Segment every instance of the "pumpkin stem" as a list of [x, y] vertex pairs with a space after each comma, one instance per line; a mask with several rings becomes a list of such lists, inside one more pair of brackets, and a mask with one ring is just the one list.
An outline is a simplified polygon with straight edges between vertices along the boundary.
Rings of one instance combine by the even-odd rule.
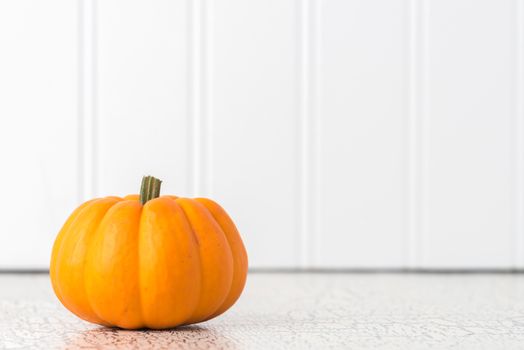
[[152, 176], [144, 176], [142, 179], [140, 193], [139, 202], [143, 205], [148, 201], [155, 198], [159, 197], [160, 193], [160, 189], [162, 181]]

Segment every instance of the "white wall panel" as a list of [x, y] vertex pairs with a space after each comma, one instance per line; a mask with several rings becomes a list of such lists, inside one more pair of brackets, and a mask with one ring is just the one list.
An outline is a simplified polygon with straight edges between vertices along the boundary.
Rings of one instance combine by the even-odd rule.
[[164, 180], [163, 193], [213, 197], [234, 217], [248, 248], [251, 267], [404, 268], [524, 268], [524, 0], [191, 0], [94, 0], [0, 1], [0, 153], [4, 202], [0, 207], [0, 268], [47, 268], [52, 239], [69, 213], [82, 200], [95, 196], [136, 194], [143, 174], [152, 174]]
[[139, 1], [108, 0], [99, 2], [95, 12], [95, 78], [94, 145], [95, 149], [94, 186], [97, 195], [121, 195], [138, 192], [142, 175], [151, 174], [163, 180], [162, 192], [183, 195], [187, 195], [189, 190], [189, 172], [190, 142], [188, 130], [188, 24], [186, 2], [165, 0]]
[[319, 195], [320, 221], [319, 230], [316, 234], [314, 251], [317, 265], [327, 267], [402, 267], [405, 241], [406, 213], [404, 179], [406, 175], [406, 88], [405, 84], [407, 43], [406, 26], [406, 7], [403, 1], [357, 1], [327, 0], [322, 2], [320, 21], [319, 66], [320, 71], [318, 112], [319, 126], [317, 133], [320, 147], [319, 166]]
[[424, 11], [426, 45], [426, 104], [423, 119], [423, 142], [424, 146], [422, 218], [422, 267], [507, 267], [512, 265], [512, 244], [514, 238], [512, 228], [512, 172], [513, 74], [512, 54], [514, 54], [512, 1], [480, 0], [461, 0], [457, 1], [430, 1]]
[[0, 268], [28, 268], [47, 267], [53, 239], [68, 215], [79, 202], [79, 175], [77, 171], [79, 158], [78, 140], [77, 85], [77, 42], [78, 25], [77, 5], [75, 1], [57, 0], [42, 1], [32, 0], [0, 1], [0, 177], [2, 200], [0, 207], [0, 220], [2, 224], [0, 235]]
[[264, 267], [292, 267], [297, 265], [299, 257], [299, 247], [297, 227], [297, 192], [298, 142], [299, 122], [297, 114], [298, 97], [297, 92], [297, 9], [295, 0], [248, 1], [238, 0], [225, 0], [212, 3], [210, 10], [209, 64], [210, 90], [208, 110], [213, 129], [203, 137], [210, 137], [210, 193], [226, 207], [235, 219], [247, 245], [251, 266]]

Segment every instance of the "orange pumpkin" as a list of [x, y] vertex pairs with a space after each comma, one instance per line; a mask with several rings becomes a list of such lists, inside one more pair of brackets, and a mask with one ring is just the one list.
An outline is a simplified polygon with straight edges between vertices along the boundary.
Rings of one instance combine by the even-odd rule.
[[240, 296], [246, 280], [247, 270], [247, 255], [240, 236], [233, 222], [225, 211], [211, 199], [199, 198], [191, 199], [172, 196], [159, 196], [161, 181], [152, 177], [144, 177], [140, 195], [129, 195], [123, 198], [111, 197], [90, 200], [76, 209], [66, 222], [55, 240], [50, 265], [50, 276], [54, 291], [65, 307], [84, 320], [107, 326], [115, 326], [127, 329], [147, 328], [161, 329], [200, 322], [213, 318], [230, 308]]

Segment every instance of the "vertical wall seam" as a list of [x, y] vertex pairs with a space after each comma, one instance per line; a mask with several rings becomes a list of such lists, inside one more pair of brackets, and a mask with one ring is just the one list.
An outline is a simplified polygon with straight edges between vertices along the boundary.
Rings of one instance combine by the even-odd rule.
[[298, 79], [298, 134], [298, 146], [299, 160], [297, 166], [298, 183], [297, 192], [298, 210], [297, 217], [298, 245], [298, 266], [302, 268], [312, 268], [316, 263], [316, 251], [318, 235], [318, 193], [319, 189], [318, 178], [318, 156], [319, 126], [317, 109], [318, 101], [318, 72], [320, 29], [320, 0], [297, 0], [298, 16], [297, 20], [298, 44], [297, 53]]
[[186, 118], [187, 123], [186, 128], [186, 148], [186, 175], [187, 177], [186, 190], [189, 191], [188, 195], [194, 194], [195, 184], [194, 178], [195, 174], [195, 151], [194, 146], [195, 142], [194, 137], [195, 130], [194, 119], [195, 118], [194, 103], [195, 88], [194, 86], [195, 76], [194, 72], [195, 68], [194, 55], [195, 36], [194, 29], [194, 6], [195, 0], [186, 0], [186, 16], [187, 20], [186, 27], [187, 32], [186, 39], [186, 96], [187, 112]]
[[313, 221], [311, 224], [312, 229], [310, 238], [311, 246], [310, 250], [311, 264], [317, 267], [320, 263], [319, 251], [323, 214], [323, 205], [321, 193], [322, 179], [321, 154], [322, 139], [321, 104], [321, 96], [322, 88], [321, 79], [322, 73], [321, 69], [322, 65], [322, 37], [323, 23], [322, 18], [323, 0], [313, 0], [313, 5], [312, 44], [311, 85], [311, 91], [310, 108], [312, 117], [311, 120], [311, 131], [312, 139], [310, 143], [312, 148], [311, 177], [311, 199], [310, 203], [311, 217]]
[[77, 0], [77, 41], [77, 97], [77, 149], [77, 186], [78, 190], [77, 195], [78, 204], [86, 200], [86, 190], [85, 181], [86, 176], [85, 171], [85, 153], [84, 149], [85, 145], [84, 124], [85, 115], [84, 110], [84, 58], [84, 7], [83, 8], [84, 0]]
[[78, 41], [78, 104], [79, 138], [79, 196], [80, 201], [84, 201], [97, 195], [97, 184], [98, 180], [97, 167], [97, 98], [97, 83], [96, 54], [97, 26], [96, 15], [97, 11], [96, 6], [96, 0], [79, 0], [78, 5]]
[[192, 137], [193, 145], [192, 143], [193, 177], [192, 181], [193, 183], [192, 196], [200, 195], [202, 189], [201, 184], [201, 128], [201, 67], [202, 54], [201, 49], [201, 16], [202, 0], [195, 0], [191, 2], [193, 7], [192, 12], [192, 71]]
[[191, 158], [192, 168], [190, 181], [192, 184], [192, 196], [201, 196], [205, 190], [205, 170], [204, 166], [205, 162], [205, 127], [204, 123], [205, 107], [205, 88], [204, 84], [205, 68], [204, 62], [205, 50], [205, 0], [195, 0], [189, 2], [191, 8], [190, 13], [191, 35], [190, 42], [191, 76], [190, 80], [191, 96], [190, 118], [191, 138], [192, 143], [191, 148]]
[[419, 42], [420, 50], [419, 67], [420, 71], [419, 75], [420, 101], [419, 105], [420, 123], [420, 147], [419, 160], [420, 164], [419, 187], [420, 224], [419, 225], [419, 248], [420, 252], [419, 257], [418, 267], [428, 267], [430, 259], [429, 242], [429, 223], [430, 175], [430, 133], [431, 129], [430, 120], [430, 59], [430, 45], [429, 34], [430, 12], [430, 0], [421, 0], [420, 30], [420, 37]]
[[204, 24], [205, 34], [204, 76], [204, 99], [205, 103], [203, 107], [205, 111], [205, 146], [205, 171], [206, 175], [204, 180], [205, 184], [206, 194], [213, 198], [213, 113], [212, 97], [213, 67], [213, 39], [214, 41], [213, 32], [213, 16], [214, 12], [213, 1], [205, 0], [206, 2], [204, 16], [205, 20]]
[[429, 7], [427, 0], [410, 0], [408, 5], [409, 9], [408, 42], [408, 125], [408, 140], [407, 144], [408, 152], [407, 161], [408, 165], [407, 206], [407, 241], [405, 266], [412, 269], [422, 267], [425, 263], [427, 253], [426, 249], [427, 237], [427, 205], [429, 165], [428, 160], [429, 125], [428, 120], [428, 77], [429, 73], [428, 60], [429, 51], [428, 38]]
[[90, 89], [91, 90], [92, 106], [91, 117], [92, 115], [91, 126], [91, 135], [90, 139], [92, 152], [91, 158], [92, 176], [92, 197], [98, 196], [100, 176], [98, 163], [99, 161], [99, 155], [98, 151], [100, 138], [98, 134], [99, 130], [98, 109], [98, 4], [97, 0], [92, 0], [92, 14], [90, 24], [91, 22], [91, 34], [92, 38], [91, 43], [91, 49], [92, 71], [89, 73], [92, 81]]
[[520, 268], [524, 267], [524, 96], [524, 61], [524, 5], [523, 0], [514, 0], [514, 13], [513, 26], [515, 49], [513, 56], [515, 73], [514, 76], [514, 104], [513, 141], [512, 145], [514, 157], [513, 184], [514, 222], [514, 246], [512, 250], [514, 268]]
[[298, 15], [297, 20], [298, 45], [297, 50], [298, 84], [298, 104], [297, 108], [298, 120], [298, 148], [299, 154], [297, 168], [298, 182], [297, 194], [298, 206], [297, 245], [298, 249], [297, 265], [303, 268], [309, 267], [308, 237], [310, 230], [309, 220], [310, 215], [308, 205], [310, 198], [309, 169], [310, 151], [308, 143], [310, 134], [309, 111], [308, 105], [310, 77], [309, 73], [310, 27], [310, 0], [297, 0]]
[[419, 105], [418, 72], [419, 59], [418, 55], [419, 27], [419, 0], [409, 0], [408, 5], [409, 9], [408, 20], [408, 92], [408, 143], [407, 141], [408, 154], [407, 161], [408, 165], [407, 210], [407, 246], [405, 250], [407, 255], [405, 263], [406, 267], [411, 268], [416, 268], [418, 264], [418, 248], [419, 216], [418, 195], [419, 197], [419, 174], [418, 170], [419, 166], [419, 130], [418, 109]]
[[188, 114], [189, 118], [190, 140], [189, 150], [191, 159], [191, 171], [188, 175], [193, 196], [200, 196], [209, 194], [212, 179], [210, 149], [210, 137], [212, 133], [209, 116], [211, 107], [209, 103], [210, 81], [209, 39], [210, 29], [209, 23], [210, 15], [208, 4], [206, 0], [189, 1], [190, 10], [189, 37], [189, 55], [190, 75], [188, 84], [190, 105]]

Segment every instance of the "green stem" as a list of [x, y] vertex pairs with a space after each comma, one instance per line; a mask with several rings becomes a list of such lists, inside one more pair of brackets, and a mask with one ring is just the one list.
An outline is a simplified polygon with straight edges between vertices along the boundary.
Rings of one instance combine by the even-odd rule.
[[143, 205], [148, 201], [155, 198], [159, 197], [160, 193], [160, 189], [162, 181], [152, 176], [144, 176], [142, 179], [139, 202]]

